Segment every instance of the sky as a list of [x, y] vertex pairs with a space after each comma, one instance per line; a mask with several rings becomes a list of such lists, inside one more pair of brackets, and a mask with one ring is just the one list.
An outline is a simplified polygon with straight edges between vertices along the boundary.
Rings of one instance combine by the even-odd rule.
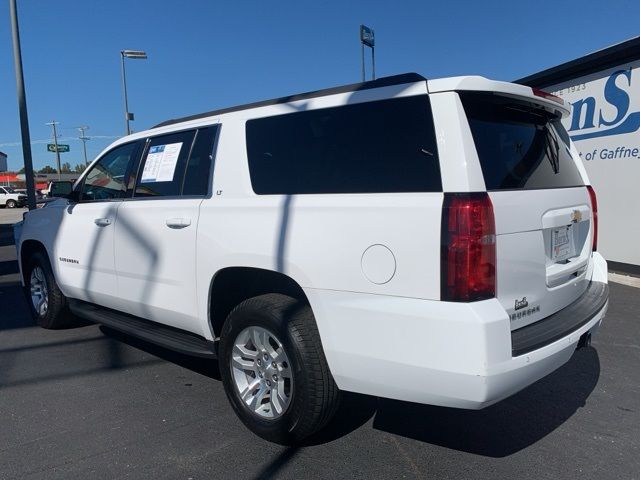
[[[308, 1], [120, 0], [17, 0], [34, 168], [55, 164], [55, 155], [45, 150], [53, 135], [46, 122], [59, 121], [59, 143], [70, 144], [70, 152], [61, 154], [63, 161], [73, 165], [84, 162], [77, 126], [89, 125], [87, 148], [90, 161], [125, 131], [120, 56], [121, 49], [147, 50], [148, 60], [126, 60], [129, 109], [136, 115], [131, 129], [139, 132], [167, 119], [239, 104], [361, 81], [359, 26], [362, 22], [376, 30], [376, 77], [415, 71], [429, 78], [474, 74], [501, 80], [514, 80], [638, 35], [640, 4], [637, 0], [524, 1], [470, 0], [446, 1]], [[23, 166], [8, 1], [1, 1], [0, 8], [0, 150], [8, 154], [9, 169], [17, 170]], [[371, 75], [367, 50], [367, 79]]]

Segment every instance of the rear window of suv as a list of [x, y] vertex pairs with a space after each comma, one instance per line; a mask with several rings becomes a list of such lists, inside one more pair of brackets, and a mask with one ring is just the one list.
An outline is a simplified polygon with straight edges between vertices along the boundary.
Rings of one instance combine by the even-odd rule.
[[538, 189], [544, 189], [583, 186], [584, 182], [576, 165], [569, 151], [569, 137], [559, 118], [531, 103], [489, 93], [467, 92], [459, 92], [466, 113], [482, 169], [487, 190]]
[[246, 135], [251, 181], [254, 192], [258, 194], [385, 193], [390, 192], [429, 192], [442, 191], [440, 172], [432, 115], [428, 96], [422, 95], [291, 113], [251, 120], [246, 123]]

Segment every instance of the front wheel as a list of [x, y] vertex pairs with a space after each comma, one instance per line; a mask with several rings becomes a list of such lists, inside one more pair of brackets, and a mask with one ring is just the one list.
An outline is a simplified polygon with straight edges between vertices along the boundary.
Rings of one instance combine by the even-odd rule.
[[232, 311], [224, 325], [220, 343], [220, 369], [226, 393], [235, 411], [246, 426], [257, 435], [269, 441], [284, 444], [296, 443], [318, 431], [328, 422], [335, 412], [338, 404], [339, 392], [327, 365], [314, 317], [308, 304], [299, 300], [280, 294], [268, 294], [249, 299], [243, 302]]
[[35, 252], [27, 262], [26, 271], [26, 294], [32, 315], [39, 326], [48, 329], [56, 329], [69, 327], [72, 323], [72, 315], [68, 310], [66, 298], [60, 290], [56, 282], [47, 256], [41, 252]]
[[9, 199], [8, 201], [7, 199], [6, 206], [8, 208], [15, 208], [17, 207], [17, 203], [15, 200]]

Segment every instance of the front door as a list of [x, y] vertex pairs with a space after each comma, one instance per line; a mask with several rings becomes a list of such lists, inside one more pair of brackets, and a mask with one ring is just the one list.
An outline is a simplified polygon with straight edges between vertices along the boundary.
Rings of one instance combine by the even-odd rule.
[[132, 142], [115, 148], [100, 158], [90, 169], [79, 187], [79, 201], [65, 206], [48, 208], [63, 208], [58, 231], [55, 236], [53, 261], [57, 263], [57, 273], [59, 286], [67, 296], [106, 306], [113, 306], [116, 293], [116, 284], [114, 254], [114, 234], [118, 210], [127, 191], [125, 180], [135, 157], [140, 143]]

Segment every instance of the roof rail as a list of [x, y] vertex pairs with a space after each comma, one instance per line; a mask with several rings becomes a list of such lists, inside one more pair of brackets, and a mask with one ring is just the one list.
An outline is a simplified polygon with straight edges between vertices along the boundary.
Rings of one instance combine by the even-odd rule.
[[262, 101], [216, 110], [165, 121], [156, 125], [151, 128], [158, 128], [184, 122], [232, 112], [272, 105], [336, 94], [389, 86], [426, 81], [426, 78], [416, 73], [407, 73], [399, 75], [384, 77], [374, 80], [330, 88]]

